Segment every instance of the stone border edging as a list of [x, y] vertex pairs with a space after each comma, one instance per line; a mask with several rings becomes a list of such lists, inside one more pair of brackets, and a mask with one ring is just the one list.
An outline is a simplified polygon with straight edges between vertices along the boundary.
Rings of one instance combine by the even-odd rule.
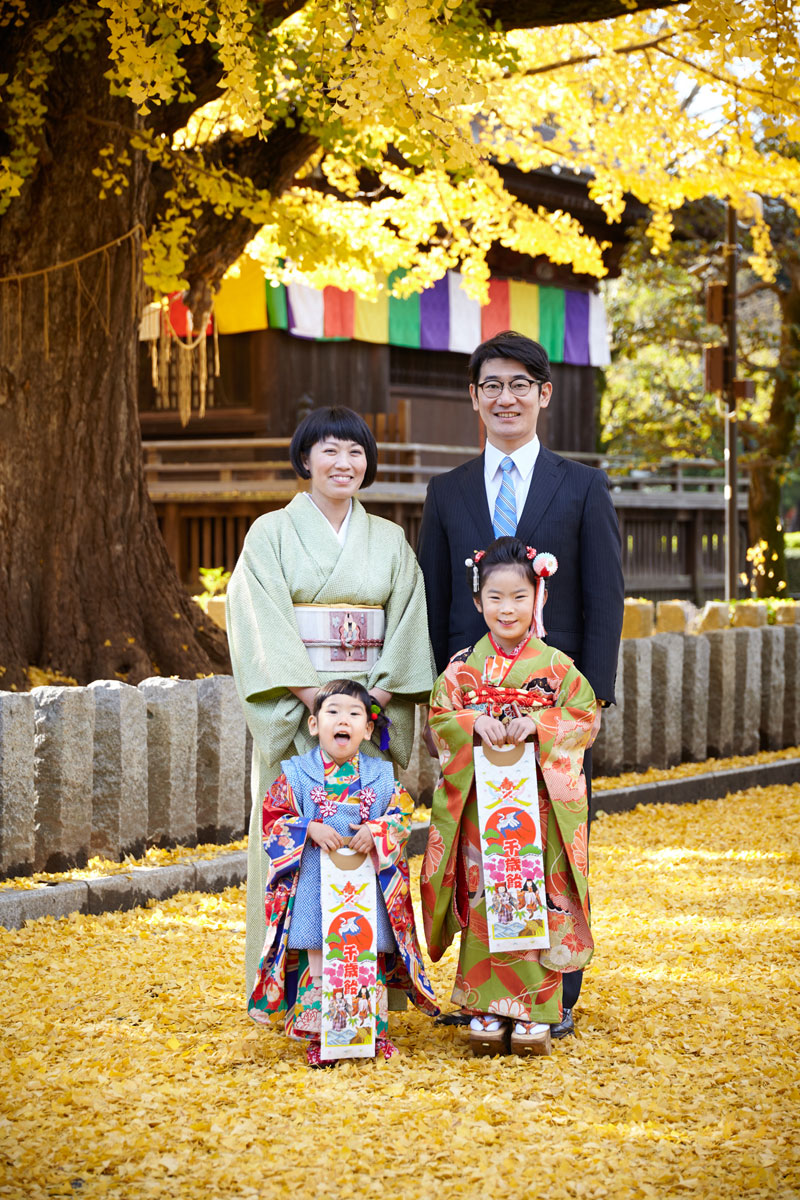
[[[16, 930], [27, 921], [50, 916], [59, 918], [72, 914], [96, 915], [143, 906], [149, 899], [164, 900], [180, 892], [198, 891], [212, 893], [244, 883], [247, 871], [247, 851], [236, 851], [212, 858], [160, 867], [141, 868], [93, 879], [50, 884], [30, 889], [0, 890], [0, 928]], [[800, 782], [800, 758], [795, 758], [638, 785], [595, 792], [596, 813], [616, 814], [629, 811], [641, 804], [683, 804], [724, 797], [728, 793], [752, 788]], [[410, 858], [422, 855], [426, 848], [429, 826], [427, 822], [413, 822], [407, 846]]]
[[593, 811], [614, 814], [629, 811], [638, 805], [663, 803], [682, 804], [722, 798], [729, 793], [779, 784], [791, 784], [800, 782], [800, 757], [749, 766], [732, 768], [682, 778], [598, 791], [593, 794]]
[[49, 884], [37, 888], [0, 890], [0, 926], [9, 930], [18, 929], [27, 921], [49, 916], [57, 918], [75, 913], [93, 915], [126, 910], [145, 905], [149, 899], [164, 900], [180, 892], [218, 892], [245, 881], [247, 869], [247, 851], [235, 851], [212, 858], [158, 867], [145, 867], [92, 879]]

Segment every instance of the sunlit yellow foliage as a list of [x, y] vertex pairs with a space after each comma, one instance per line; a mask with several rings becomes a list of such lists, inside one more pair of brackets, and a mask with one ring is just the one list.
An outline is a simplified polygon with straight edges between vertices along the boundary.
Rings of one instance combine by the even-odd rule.
[[[629, 194], [651, 208], [650, 236], [655, 250], [669, 243], [673, 211], [686, 200], [710, 194], [740, 202], [748, 191], [768, 193], [800, 206], [800, 162], [785, 149], [800, 140], [800, 106], [794, 68], [799, 56], [797, 10], [786, 2], [710, 0], [583, 25], [504, 33], [489, 28], [479, 6], [464, 0], [311, 0], [278, 24], [268, 25], [264, 7], [245, 0], [107, 0], [90, 8], [75, 0], [35, 28], [11, 78], [0, 78], [0, 98], [7, 105], [13, 144], [0, 157], [0, 207], [14, 200], [37, 161], [47, 113], [45, 98], [59, 53], [93, 56], [106, 46], [110, 54], [109, 87], [131, 100], [130, 154], [144, 154], [166, 169], [173, 180], [156, 223], [149, 233], [146, 279], [160, 291], [181, 286], [198, 216], [209, 207], [226, 216], [243, 215], [265, 229], [251, 250], [274, 273], [319, 284], [335, 282], [369, 295], [397, 267], [406, 271], [402, 288], [420, 289], [454, 266], [462, 268], [470, 293], [486, 298], [485, 250], [493, 241], [529, 255], [545, 254], [588, 275], [603, 275], [600, 247], [564, 214], [533, 212], [506, 192], [493, 163], [586, 172], [591, 194], [611, 222], [620, 218]], [[212, 157], [218, 136], [269, 138], [280, 129], [311, 135], [307, 163], [273, 193], [237, 175]], [[189, 115], [196, 102], [180, 53], [186, 46], [213, 45], [220, 76], [217, 99]], [[188, 124], [171, 140], [148, 130], [149, 117], [172, 104], [186, 104]], [[92, 163], [101, 195], [123, 189], [128, 167], [124, 157]], [[760, 223], [754, 239], [753, 266], [767, 278], [774, 272], [768, 229]], [[21, 0], [9, 8], [8, 23], [25, 23]]]
[[[358, 1200], [384, 1193], [410, 1200], [538, 1196], [615, 1200], [790, 1200], [800, 1189], [796, 1120], [798, 1100], [797, 904], [800, 885], [800, 787], [759, 789], [691, 807], [649, 807], [597, 822], [592, 835], [593, 922], [598, 948], [576, 1014], [577, 1036], [557, 1043], [549, 1059], [472, 1059], [460, 1033], [439, 1027], [415, 1010], [391, 1015], [390, 1031], [403, 1056], [389, 1062], [351, 1061], [328, 1071], [308, 1072], [300, 1046], [246, 1020], [241, 992], [245, 890], [177, 897], [146, 910], [38, 923], [0, 937], [0, 1072], [0, 1196], [37, 1200], [60, 1196], [205, 1200], [280, 1200], [290, 1195]], [[456, 965], [453, 951], [431, 971], [441, 998], [446, 1002]]]

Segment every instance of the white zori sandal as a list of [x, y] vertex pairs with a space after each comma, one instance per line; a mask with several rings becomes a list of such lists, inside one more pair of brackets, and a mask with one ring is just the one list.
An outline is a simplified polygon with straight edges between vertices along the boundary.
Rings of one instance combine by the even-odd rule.
[[551, 1034], [549, 1024], [516, 1021], [511, 1034], [510, 1044], [512, 1052], [520, 1056], [541, 1055], [549, 1055], [551, 1051]]
[[469, 1029], [470, 1046], [474, 1055], [491, 1055], [504, 1054], [508, 1052], [508, 1045], [509, 1025], [505, 1020], [492, 1016], [482, 1015], [471, 1018]]

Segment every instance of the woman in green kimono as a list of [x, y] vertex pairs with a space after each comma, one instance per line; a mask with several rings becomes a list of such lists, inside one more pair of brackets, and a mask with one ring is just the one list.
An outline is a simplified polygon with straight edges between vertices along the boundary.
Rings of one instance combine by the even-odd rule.
[[[261, 835], [262, 802], [279, 774], [281, 760], [308, 752], [313, 746], [305, 721], [321, 685], [344, 674], [365, 685], [393, 722], [388, 755], [401, 768], [407, 765], [413, 744], [415, 703], [427, 701], [433, 677], [422, 575], [402, 529], [392, 522], [367, 514], [354, 493], [373, 482], [377, 468], [377, 447], [370, 429], [357, 413], [342, 407], [316, 409], [300, 424], [292, 440], [289, 457], [299, 478], [310, 481], [310, 490], [296, 495], [284, 509], [262, 515], [249, 530], [227, 592], [227, 629], [235, 681], [253, 739], [252, 806], [249, 835], [245, 965], [247, 996], [252, 989], [266, 934], [264, 900], [268, 866]], [[381, 754], [372, 742], [362, 744], [364, 754]]]

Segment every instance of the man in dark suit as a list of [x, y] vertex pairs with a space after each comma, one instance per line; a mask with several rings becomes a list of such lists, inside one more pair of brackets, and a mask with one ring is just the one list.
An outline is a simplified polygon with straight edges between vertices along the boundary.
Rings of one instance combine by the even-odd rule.
[[[562, 458], [541, 445], [535, 431], [540, 411], [551, 403], [552, 391], [550, 364], [542, 345], [508, 330], [479, 345], [469, 363], [471, 402], [485, 424], [487, 440], [483, 455], [429, 482], [417, 551], [426, 584], [430, 635], [438, 672], [442, 671], [453, 654], [473, 644], [487, 632], [465, 580], [465, 560], [499, 536], [515, 534], [527, 545], [555, 554], [560, 567], [549, 581], [545, 613], [546, 641], [570, 656], [589, 681], [602, 705], [613, 703], [624, 596], [619, 528], [605, 472]], [[582, 972], [565, 975], [562, 1023], [551, 1030], [556, 1038], [573, 1032], [572, 1010], [580, 991]], [[590, 790], [591, 756], [586, 761], [587, 784]]]

